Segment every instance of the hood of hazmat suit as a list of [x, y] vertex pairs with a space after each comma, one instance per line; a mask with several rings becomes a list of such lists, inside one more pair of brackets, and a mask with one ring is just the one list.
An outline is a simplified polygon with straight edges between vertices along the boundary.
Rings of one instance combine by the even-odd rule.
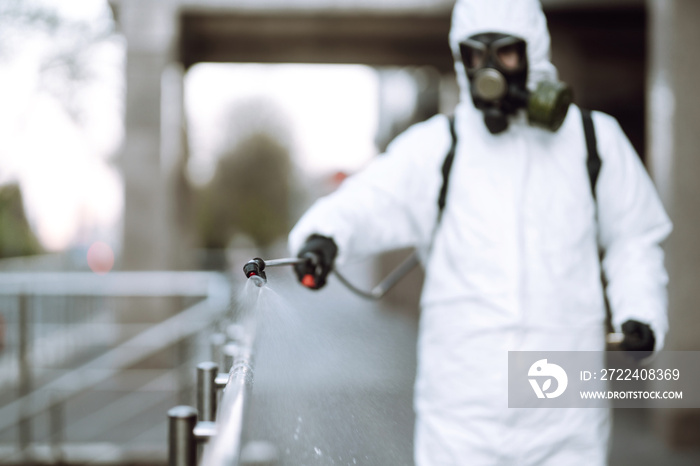
[[490, 2], [466, 1], [458, 1], [454, 8], [449, 39], [455, 62], [455, 69], [462, 94], [462, 101], [470, 101], [469, 86], [466, 74], [460, 53], [459, 43], [476, 34], [491, 32], [498, 32], [515, 36], [524, 39], [527, 44], [527, 57], [529, 70], [528, 77], [528, 89], [534, 90], [538, 82], [545, 80], [553, 81], [557, 79], [556, 69], [550, 61], [550, 40], [545, 17], [536, 0], [525, 0], [521, 1], [500, 1]]
[[557, 132], [531, 126], [522, 115], [514, 115], [506, 131], [491, 135], [473, 104], [458, 45], [462, 39], [481, 32], [501, 32], [526, 39], [529, 64], [528, 88], [543, 79], [556, 79], [556, 72], [549, 60], [549, 36], [542, 8], [535, 0], [457, 0], [450, 37], [461, 93], [455, 116], [457, 144], [444, 213], [438, 225], [437, 197], [442, 185], [441, 168], [452, 141], [447, 117], [439, 115], [409, 128], [364, 170], [344, 181], [337, 191], [317, 201], [293, 228], [288, 241], [294, 255], [312, 233], [332, 237], [339, 247], [336, 265], [391, 249], [414, 247], [421, 252], [426, 276], [422, 292], [414, 407], [416, 412], [415, 457], [417, 465], [518, 465], [605, 464], [610, 422], [607, 409], [508, 409], [508, 351], [603, 351], [605, 344], [606, 310], [600, 272], [607, 282], [607, 297], [616, 331], [629, 318], [652, 326], [660, 350], [666, 330], [666, 276], [660, 244], [671, 231], [670, 221], [639, 158], [615, 119], [598, 111], [592, 113], [602, 165], [596, 188], [597, 201], [593, 198], [586, 165], [587, 151], [580, 110], [573, 104]]

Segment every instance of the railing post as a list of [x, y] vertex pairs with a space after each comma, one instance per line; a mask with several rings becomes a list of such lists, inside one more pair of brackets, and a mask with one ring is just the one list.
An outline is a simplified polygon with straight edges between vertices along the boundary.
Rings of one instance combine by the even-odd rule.
[[217, 388], [215, 382], [216, 377], [218, 373], [218, 365], [213, 362], [203, 362], [198, 364], [197, 369], [197, 410], [199, 414], [199, 421], [215, 421], [217, 402]]
[[224, 363], [223, 372], [230, 372], [234, 365], [235, 360], [239, 355], [241, 351], [241, 348], [239, 344], [234, 342], [229, 342], [223, 347]]
[[51, 394], [51, 405], [49, 409], [49, 424], [51, 429], [50, 440], [50, 445], [52, 461], [57, 464], [61, 464], [63, 461], [63, 456], [62, 444], [64, 440], [63, 436], [64, 422], [63, 403], [57, 394]]
[[[18, 391], [19, 398], [24, 399], [31, 392], [31, 365], [30, 356], [31, 346], [30, 321], [28, 301], [28, 297], [24, 294], [18, 295], [19, 315], [19, 320], [18, 324], [19, 328], [19, 345], [18, 349], [19, 369]], [[26, 452], [31, 440], [31, 418], [24, 416], [27, 406], [23, 405], [21, 408], [21, 415], [18, 430], [18, 438], [19, 448], [21, 452]]]
[[221, 333], [213, 333], [210, 338], [211, 360], [223, 367], [223, 347], [226, 342], [226, 338], [225, 334]]
[[169, 423], [169, 466], [196, 466], [197, 448], [194, 430], [197, 420], [197, 411], [193, 407], [180, 405], [173, 408], [168, 411]]

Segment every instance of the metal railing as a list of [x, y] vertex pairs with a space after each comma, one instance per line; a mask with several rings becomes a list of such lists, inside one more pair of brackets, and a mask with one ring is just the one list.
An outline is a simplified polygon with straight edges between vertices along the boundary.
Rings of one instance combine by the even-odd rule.
[[[201, 338], [230, 312], [230, 284], [222, 274], [203, 272], [112, 272], [104, 276], [81, 272], [51, 273], [0, 273], [0, 313], [5, 346], [0, 351], [0, 464], [19, 464], [31, 461], [71, 463], [87, 460], [106, 463], [116, 463], [133, 459], [125, 457], [119, 441], [113, 440], [130, 429], [128, 420], [151, 407], [161, 392], [178, 392], [179, 398], [186, 398], [192, 361], [199, 360], [209, 344]], [[166, 429], [165, 422], [157, 421], [157, 425], [142, 427], [154, 438], [162, 438], [158, 432]], [[165, 457], [165, 446], [161, 455], [159, 451], [141, 452], [142, 459], [157, 460]], [[92, 440], [85, 442], [71, 435], [78, 425]]]
[[[238, 466], [241, 462], [241, 451], [243, 434], [253, 382], [254, 372], [253, 356], [254, 336], [250, 330], [242, 332], [239, 324], [231, 324], [225, 334], [213, 334], [212, 339], [212, 357], [219, 360], [224, 372], [219, 372], [219, 364], [209, 361], [200, 363], [197, 367], [197, 409], [186, 405], [176, 406], [168, 412], [169, 420], [169, 466], [194, 466], [197, 462], [198, 444], [203, 444], [200, 464], [206, 466]], [[219, 390], [222, 390], [219, 403]]]

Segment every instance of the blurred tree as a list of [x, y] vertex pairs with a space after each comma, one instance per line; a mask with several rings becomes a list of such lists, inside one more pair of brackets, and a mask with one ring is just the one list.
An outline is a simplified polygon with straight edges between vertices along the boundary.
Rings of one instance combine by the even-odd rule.
[[39, 244], [30, 227], [25, 215], [23, 202], [20, 187], [16, 184], [11, 184], [0, 187], [0, 258], [22, 256], [40, 253], [41, 251]]
[[265, 101], [255, 100], [234, 109], [229, 116], [228, 148], [223, 151], [211, 182], [199, 194], [198, 208], [201, 245], [209, 249], [225, 249], [235, 234], [246, 234], [263, 252], [288, 232], [290, 225], [290, 204], [292, 166], [288, 141], [288, 135], [274, 106]]
[[114, 22], [107, 4], [104, 5], [104, 13], [92, 21], [71, 19], [64, 16], [45, 2], [33, 0], [0, 0], [0, 63], [8, 64], [15, 61], [24, 60], [29, 56], [36, 61], [38, 77], [38, 90], [46, 92], [61, 102], [66, 112], [78, 122], [87, 118], [84, 114], [90, 111], [87, 107], [91, 103], [81, 96], [86, 85], [98, 79], [106, 60], [102, 56], [105, 44], [117, 40], [114, 29]]

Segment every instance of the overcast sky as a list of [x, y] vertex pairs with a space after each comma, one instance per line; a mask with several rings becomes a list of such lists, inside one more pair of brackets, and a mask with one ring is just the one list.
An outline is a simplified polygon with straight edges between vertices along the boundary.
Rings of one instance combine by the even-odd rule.
[[[122, 185], [118, 172], [110, 165], [122, 138], [121, 109], [123, 43], [117, 38], [101, 43], [85, 52], [91, 78], [73, 93], [66, 90], [65, 95], [71, 94], [71, 107], [81, 115], [79, 124], [61, 99], [56, 97], [56, 87], [63, 83], [61, 66], [51, 68], [51, 55], [63, 47], [69, 47], [74, 38], [60, 31], [52, 36], [35, 27], [5, 28], [0, 59], [0, 139], [0, 183], [19, 182], [22, 188], [29, 220], [45, 247], [54, 251], [96, 235], [110, 242], [115, 241], [122, 204]], [[23, 0], [23, 7], [42, 3], [53, 9], [64, 19], [76, 21], [84, 20], [96, 28], [110, 20], [106, 2], [99, 0]], [[41, 66], [48, 67], [48, 71], [40, 72]], [[12, 6], [9, 0], [4, 7]]]

